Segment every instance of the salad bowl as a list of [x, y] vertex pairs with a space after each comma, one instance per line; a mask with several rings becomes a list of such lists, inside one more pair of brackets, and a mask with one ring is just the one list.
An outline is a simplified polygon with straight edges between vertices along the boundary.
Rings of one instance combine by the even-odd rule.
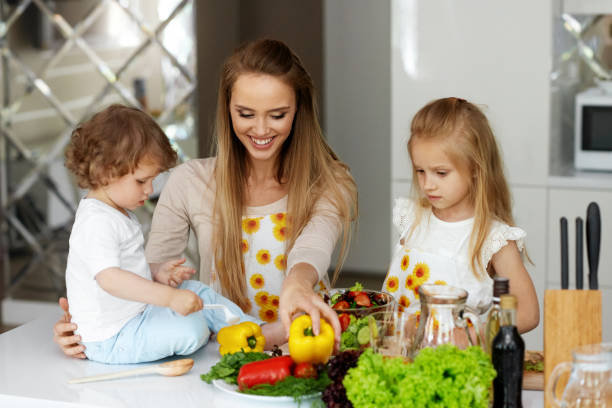
[[350, 288], [337, 288], [331, 289], [323, 299], [337, 312], [342, 332], [341, 337], [340, 350], [357, 349], [362, 349], [370, 346], [370, 333], [373, 326], [372, 321], [368, 318], [374, 315], [378, 316], [383, 312], [391, 312], [396, 310], [397, 303], [393, 296], [387, 293], [373, 290], [364, 289], [359, 283]]
[[356, 285], [350, 288], [334, 288], [329, 290], [329, 294], [323, 298], [339, 315], [346, 314], [361, 318], [373, 313], [392, 310], [396, 307], [397, 303], [393, 296], [387, 293], [379, 291], [364, 289], [360, 286]]

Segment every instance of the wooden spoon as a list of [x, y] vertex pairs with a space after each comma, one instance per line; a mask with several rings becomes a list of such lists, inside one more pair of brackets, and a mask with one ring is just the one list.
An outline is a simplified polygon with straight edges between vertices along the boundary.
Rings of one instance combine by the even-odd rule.
[[73, 379], [67, 382], [71, 384], [82, 383], [120, 378], [150, 373], [155, 373], [167, 376], [179, 376], [189, 371], [194, 366], [194, 359], [180, 359], [155, 365], [112, 373]]

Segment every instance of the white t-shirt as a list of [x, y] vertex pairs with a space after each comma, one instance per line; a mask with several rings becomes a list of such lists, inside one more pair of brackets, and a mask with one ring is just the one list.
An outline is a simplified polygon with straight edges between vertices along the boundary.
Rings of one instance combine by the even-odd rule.
[[112, 337], [131, 319], [143, 311], [147, 304], [118, 298], [104, 291], [98, 284], [95, 278], [100, 271], [112, 267], [117, 267], [151, 280], [151, 273], [144, 252], [144, 239], [140, 225], [134, 214], [128, 211], [129, 217], [99, 200], [83, 198], [79, 204], [69, 241], [70, 246], [67, 263], [66, 278], [67, 294], [73, 321], [78, 325], [77, 333], [81, 335], [83, 342], [101, 341]]
[[[436, 217], [430, 209], [424, 209], [419, 223], [408, 237], [408, 233], [416, 219], [416, 205], [411, 199], [400, 198], [396, 200], [393, 212], [393, 221], [404, 240], [403, 245], [398, 243], [386, 278], [382, 289], [393, 294], [400, 304], [412, 310], [418, 310], [419, 304], [417, 294], [418, 287], [424, 283], [446, 284], [464, 289], [468, 292], [467, 305], [481, 314], [487, 310], [492, 300], [492, 279], [485, 273], [478, 276], [473, 272], [469, 252], [470, 239], [474, 223], [474, 218], [453, 222], [446, 222]], [[480, 252], [483, 265], [487, 266], [492, 257], [496, 253], [510, 241], [515, 241], [519, 250], [523, 250], [526, 233], [522, 229], [494, 220]]]

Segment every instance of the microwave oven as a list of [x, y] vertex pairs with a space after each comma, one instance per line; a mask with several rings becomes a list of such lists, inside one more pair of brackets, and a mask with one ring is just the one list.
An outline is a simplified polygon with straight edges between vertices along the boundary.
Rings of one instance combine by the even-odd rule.
[[607, 171], [612, 171], [612, 94], [601, 88], [595, 87], [577, 94], [575, 98], [575, 157], [574, 155], [576, 169]]

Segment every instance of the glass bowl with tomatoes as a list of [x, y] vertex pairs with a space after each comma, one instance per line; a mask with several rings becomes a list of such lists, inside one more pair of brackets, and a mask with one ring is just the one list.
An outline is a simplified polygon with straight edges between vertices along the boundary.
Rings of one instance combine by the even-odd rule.
[[[364, 289], [361, 284], [357, 283], [352, 288], [338, 288], [330, 289], [328, 294], [324, 295], [324, 300], [337, 312], [343, 334], [348, 331], [355, 331], [355, 336], [365, 323], [365, 317], [371, 314], [378, 312], [394, 310], [396, 306], [396, 302], [392, 295], [379, 291]], [[358, 342], [360, 345], [367, 340], [363, 334], [363, 342]], [[348, 338], [348, 333], [345, 334]]]

